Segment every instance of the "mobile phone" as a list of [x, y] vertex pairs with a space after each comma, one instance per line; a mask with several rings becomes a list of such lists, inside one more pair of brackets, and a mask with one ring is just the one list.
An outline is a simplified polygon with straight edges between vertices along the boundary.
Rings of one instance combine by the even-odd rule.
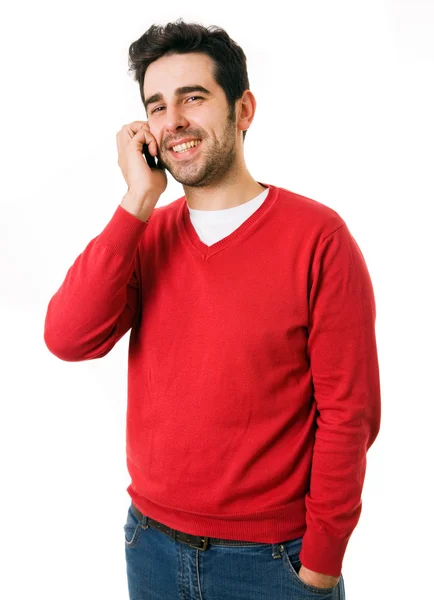
[[149, 151], [148, 149], [148, 145], [144, 143], [142, 148], [142, 152], [144, 155], [146, 160], [149, 167], [155, 169], [155, 168], [164, 170], [164, 168], [161, 164], [157, 157], [152, 156]]

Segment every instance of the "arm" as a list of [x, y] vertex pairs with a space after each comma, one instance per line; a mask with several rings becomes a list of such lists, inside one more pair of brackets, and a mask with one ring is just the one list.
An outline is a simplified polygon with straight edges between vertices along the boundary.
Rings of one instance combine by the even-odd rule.
[[339, 577], [347, 544], [360, 516], [362, 503], [361, 496], [366, 466], [366, 453], [378, 434], [380, 423], [380, 384], [375, 332], [376, 309], [373, 288], [367, 267], [360, 250], [345, 223], [322, 240], [315, 255], [312, 266], [309, 306], [310, 320], [307, 352], [310, 362], [317, 413], [317, 426], [312, 461], [310, 488], [305, 500], [307, 526], [300, 554], [301, 563], [316, 573]]
[[137, 218], [119, 205], [112, 218], [100, 235], [93, 239], [75, 261], [68, 271], [64, 281], [49, 303], [45, 320], [44, 339], [49, 351], [64, 361], [81, 361], [104, 357], [132, 325], [137, 313], [140, 293], [137, 273], [139, 266], [137, 251], [140, 239], [148, 224]]

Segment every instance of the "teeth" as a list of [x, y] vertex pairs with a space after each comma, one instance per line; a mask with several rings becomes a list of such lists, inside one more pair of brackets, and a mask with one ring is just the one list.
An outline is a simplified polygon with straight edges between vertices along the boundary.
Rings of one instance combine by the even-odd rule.
[[171, 149], [177, 152], [181, 152], [193, 147], [197, 146], [201, 141], [200, 140], [196, 140], [196, 141], [189, 142], [175, 146]]

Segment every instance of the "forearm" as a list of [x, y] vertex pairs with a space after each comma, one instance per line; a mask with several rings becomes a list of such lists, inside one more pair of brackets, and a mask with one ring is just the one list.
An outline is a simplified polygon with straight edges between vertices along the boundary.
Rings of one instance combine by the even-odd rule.
[[125, 212], [123, 208], [119, 207], [113, 217], [101, 234], [92, 240], [78, 257], [68, 271], [64, 281], [49, 303], [45, 320], [44, 335], [45, 342], [50, 351], [61, 359], [69, 361], [87, 360], [105, 356], [131, 326], [137, 307], [138, 283], [135, 271], [135, 258], [140, 238], [147, 225]]
[[307, 526], [300, 555], [301, 564], [314, 571], [332, 576], [339, 576], [347, 544], [361, 514], [361, 497], [366, 468], [366, 453], [378, 434], [380, 422], [380, 384], [375, 332], [375, 301], [371, 280], [361, 251], [345, 225], [325, 237], [318, 250], [312, 267], [312, 282], [309, 299], [310, 321], [307, 352], [311, 367], [314, 397], [317, 409], [317, 426], [313, 453], [309, 492], [305, 497]]

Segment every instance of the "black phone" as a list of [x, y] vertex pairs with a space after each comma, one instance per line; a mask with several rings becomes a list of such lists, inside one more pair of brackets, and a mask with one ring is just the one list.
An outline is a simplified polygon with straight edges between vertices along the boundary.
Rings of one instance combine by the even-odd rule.
[[152, 156], [149, 151], [148, 149], [148, 145], [144, 143], [142, 148], [142, 152], [144, 155], [146, 160], [149, 167], [155, 169], [160, 169], [164, 170], [164, 168], [161, 164], [157, 157]]

